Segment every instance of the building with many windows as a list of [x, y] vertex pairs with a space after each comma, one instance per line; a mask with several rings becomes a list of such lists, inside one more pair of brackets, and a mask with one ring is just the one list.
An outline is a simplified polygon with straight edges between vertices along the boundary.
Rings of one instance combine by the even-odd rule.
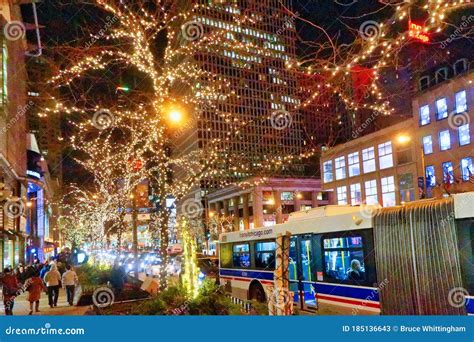
[[428, 197], [437, 196], [438, 192], [447, 193], [474, 190], [474, 170], [473, 166], [474, 148], [474, 72], [465, 72], [466, 68], [460, 69], [465, 71], [460, 73], [453, 67], [454, 73], [451, 79], [443, 77], [443, 81], [419, 93], [413, 100], [413, 114], [416, 119], [414, 124], [416, 139], [420, 144], [421, 163], [419, 163], [419, 175], [426, 177], [426, 193]]
[[228, 231], [247, 230], [286, 222], [290, 213], [297, 211], [306, 210], [328, 204], [327, 194], [321, 191], [321, 180], [302, 178], [304, 179], [286, 178], [268, 178], [263, 180], [251, 179], [251, 182], [258, 185], [245, 188], [230, 186], [212, 193], [208, 197], [208, 208], [207, 217], [212, 221], [218, 222], [222, 228]]
[[323, 151], [321, 158], [322, 190], [334, 192], [331, 203], [343, 205], [378, 204], [385, 206], [392, 206], [400, 203], [414, 200], [419, 198], [417, 187], [417, 165], [416, 148], [412, 140], [407, 138], [412, 131], [412, 120], [407, 120], [393, 126]]
[[26, 76], [24, 58], [26, 43], [21, 36], [21, 15], [20, 6], [10, 0], [0, 0], [0, 114], [0, 234], [0, 261], [2, 268], [9, 265], [16, 265], [24, 261], [26, 241], [27, 240], [26, 221], [24, 206], [24, 200], [26, 196], [26, 152], [27, 148], [26, 125], [26, 113], [28, 106], [26, 95]]
[[[452, 70], [436, 72], [435, 81], [431, 87], [422, 89], [412, 100], [413, 118], [324, 151], [321, 158], [322, 189], [334, 193], [332, 203], [356, 205], [363, 203], [391, 206], [421, 198], [437, 197], [456, 192], [474, 191], [473, 145], [474, 141], [474, 120], [472, 107], [474, 106], [474, 73], [470, 72], [466, 60], [460, 60], [454, 64]], [[462, 68], [459, 67], [460, 61], [466, 65]], [[444, 75], [441, 79], [439, 73]]]
[[[286, 65], [295, 61], [295, 31], [294, 22], [285, 8], [289, 6], [289, 1], [206, 1], [206, 6], [198, 7], [192, 19], [179, 24], [175, 45], [194, 44], [182, 32], [189, 26], [202, 29], [203, 35], [224, 31], [219, 46], [204, 47], [193, 56], [196, 65], [219, 78], [225, 79], [230, 83], [224, 100], [217, 104], [217, 108], [210, 106], [195, 109], [199, 114], [199, 118], [186, 126], [186, 132], [179, 135], [172, 152], [176, 155], [187, 154], [196, 149], [206, 149], [209, 143], [215, 139], [226, 141], [235, 128], [235, 119], [248, 124], [239, 128], [239, 137], [231, 136], [232, 141], [226, 145], [225, 149], [233, 158], [239, 160], [238, 167], [251, 172], [237, 171], [228, 177], [243, 178], [248, 177], [256, 168], [261, 176], [259, 166], [265, 163], [267, 159], [277, 156], [295, 155], [301, 152], [304, 142], [301, 113], [297, 109], [300, 103], [296, 73]], [[290, 167], [284, 166], [276, 168], [271, 173], [298, 175], [304, 174], [304, 166], [295, 164]], [[184, 12], [201, 1], [182, 1], [177, 4], [177, 10]], [[272, 118], [281, 115], [288, 123], [288, 127], [275, 128]], [[244, 52], [238, 45], [248, 44], [249, 48]], [[212, 179], [208, 185], [203, 182], [203, 187], [212, 187]], [[175, 174], [179, 180], [179, 169]], [[222, 167], [226, 168], [226, 163], [222, 162]], [[197, 89], [205, 83], [196, 85]]]

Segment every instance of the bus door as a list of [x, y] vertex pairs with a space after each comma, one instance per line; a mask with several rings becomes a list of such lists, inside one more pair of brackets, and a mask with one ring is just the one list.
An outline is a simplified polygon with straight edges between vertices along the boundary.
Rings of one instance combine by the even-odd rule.
[[289, 268], [290, 288], [295, 294], [295, 302], [302, 308], [305, 306], [313, 307], [316, 305], [315, 298], [315, 292], [313, 283], [315, 282], [314, 236], [311, 234], [304, 234], [306, 235], [294, 236], [292, 237], [290, 243], [290, 255]]

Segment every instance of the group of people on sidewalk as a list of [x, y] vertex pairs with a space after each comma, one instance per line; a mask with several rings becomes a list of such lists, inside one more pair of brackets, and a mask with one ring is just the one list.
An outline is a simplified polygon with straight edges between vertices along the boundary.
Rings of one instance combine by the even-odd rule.
[[6, 315], [13, 315], [13, 309], [16, 298], [24, 292], [28, 291], [27, 301], [29, 302], [30, 306], [29, 314], [32, 315], [34, 311], [39, 313], [39, 305], [42, 291], [47, 292], [49, 306], [52, 308], [57, 307], [59, 292], [61, 285], [66, 291], [68, 305], [73, 305], [75, 290], [78, 281], [78, 277], [72, 266], [68, 264], [65, 265], [65, 270], [61, 276], [57, 264], [54, 260], [49, 263], [41, 264], [34, 264], [25, 268], [21, 267], [17, 267], [14, 272], [11, 267], [6, 267], [0, 277], [0, 285], [2, 288], [4, 306]]

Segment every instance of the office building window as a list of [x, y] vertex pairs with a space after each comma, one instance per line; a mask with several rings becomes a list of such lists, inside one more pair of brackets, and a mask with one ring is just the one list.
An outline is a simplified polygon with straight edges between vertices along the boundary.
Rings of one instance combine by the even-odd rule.
[[453, 184], [454, 182], [454, 174], [452, 162], [446, 162], [442, 164], [443, 170], [443, 183], [446, 184]]
[[471, 157], [468, 157], [461, 159], [461, 167], [462, 177], [463, 181], [469, 181], [474, 179], [474, 175], [473, 162]]
[[463, 90], [458, 92], [455, 94], [455, 99], [456, 113], [462, 113], [467, 111], [467, 99], [466, 92], [467, 91]]
[[424, 154], [427, 155], [433, 153], [433, 148], [432, 135], [423, 137], [423, 146]]
[[448, 113], [447, 102], [446, 98], [441, 98], [436, 101], [437, 119], [440, 120], [448, 117]]
[[392, 144], [390, 141], [385, 143], [378, 145], [380, 169], [384, 169], [388, 168], [393, 167], [393, 166]]
[[357, 176], [360, 175], [360, 169], [359, 154], [360, 153], [356, 152], [348, 155], [348, 163], [349, 177]]
[[343, 155], [342, 157], [336, 158], [335, 161], [335, 166], [336, 180], [340, 180], [346, 178], [346, 165], [345, 158]]
[[390, 177], [381, 178], [381, 182], [382, 196], [383, 206], [386, 207], [395, 206], [396, 204], [395, 186], [394, 181], [394, 176], [388, 176]]
[[444, 130], [439, 133], [439, 140], [440, 150], [442, 151], [449, 150], [451, 147], [451, 138], [449, 130]]
[[458, 133], [459, 141], [459, 145], [463, 146], [466, 145], [470, 144], [471, 140], [470, 135], [469, 123], [463, 125], [458, 127]]
[[361, 183], [355, 183], [357, 184], [352, 184], [350, 185], [351, 199], [351, 205], [360, 205], [362, 202]]
[[375, 158], [374, 147], [371, 147], [366, 149], [362, 150], [363, 168], [364, 173], [368, 173], [373, 172], [376, 170]]
[[400, 198], [401, 202], [407, 202], [414, 201], [415, 199], [415, 191], [413, 179], [413, 175], [411, 174], [402, 174], [399, 178], [399, 184]]
[[425, 106], [421, 106], [419, 110], [419, 118], [420, 124], [421, 126], [426, 125], [430, 123], [430, 118], [429, 105], [423, 105]]
[[345, 186], [341, 187], [337, 187], [337, 200], [339, 205], [345, 205], [348, 203], [347, 200], [347, 187]]
[[365, 181], [366, 204], [378, 204], [377, 184], [376, 180]]
[[432, 187], [436, 186], [436, 180], [435, 171], [435, 167], [433, 166], [427, 166], [425, 169], [425, 171], [426, 183], [428, 187]]
[[327, 161], [323, 163], [324, 182], [326, 183], [334, 181], [333, 180], [333, 165], [332, 161]]

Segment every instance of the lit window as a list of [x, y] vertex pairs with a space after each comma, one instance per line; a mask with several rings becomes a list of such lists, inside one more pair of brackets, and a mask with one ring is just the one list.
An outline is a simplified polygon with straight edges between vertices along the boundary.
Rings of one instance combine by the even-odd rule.
[[461, 160], [461, 167], [462, 177], [463, 181], [469, 181], [473, 179], [474, 177], [474, 173], [473, 162], [471, 157], [467, 157], [462, 159]]
[[393, 167], [392, 142], [385, 142], [387, 143], [380, 144], [378, 145], [379, 157], [380, 169], [384, 169], [388, 168]]
[[423, 137], [423, 147], [424, 153], [425, 155], [433, 153], [433, 147], [432, 136], [427, 136]]
[[348, 155], [348, 161], [349, 177], [357, 176], [360, 175], [360, 171], [359, 154], [360, 153], [356, 152]]
[[333, 180], [333, 166], [332, 161], [327, 161], [323, 163], [324, 182], [326, 183], [334, 181]]
[[250, 266], [250, 257], [249, 244], [238, 244], [233, 246], [233, 265], [234, 267], [243, 268], [249, 268]]
[[377, 184], [376, 180], [365, 181], [366, 202], [366, 204], [378, 204]]
[[459, 140], [459, 144], [462, 146], [469, 144], [470, 144], [470, 136], [469, 123], [466, 124], [461, 126], [459, 126], [458, 130]]
[[351, 199], [351, 205], [359, 205], [362, 203], [361, 184], [359, 183], [355, 183], [357, 184], [352, 184], [350, 185]]
[[276, 242], [260, 242], [255, 244], [255, 267], [262, 269], [273, 270], [275, 267], [275, 256]]
[[427, 166], [425, 172], [426, 179], [426, 183], [428, 187], [432, 187], [436, 186], [436, 180], [435, 171], [435, 167], [433, 166]]
[[464, 89], [463, 91], [457, 92], [455, 95], [455, 101], [456, 109], [456, 113], [462, 113], [467, 111], [467, 101], [466, 92]]
[[446, 98], [441, 98], [436, 101], [437, 119], [440, 120], [448, 117], [448, 113], [447, 104]]
[[443, 170], [443, 182], [446, 184], [453, 184], [454, 182], [454, 174], [452, 162], [446, 162], [442, 164]]
[[430, 123], [430, 119], [429, 106], [427, 105], [423, 105], [425, 106], [420, 107], [419, 113], [420, 119], [420, 124], [421, 126], [426, 125]]
[[394, 176], [390, 176], [390, 177], [381, 178], [382, 198], [384, 208], [385, 207], [395, 206], [396, 202], [395, 189]]
[[441, 131], [439, 134], [439, 140], [440, 150], [442, 151], [449, 150], [451, 147], [451, 139], [450, 135], [449, 130], [444, 130], [446, 131]]
[[371, 147], [363, 150], [362, 151], [363, 167], [364, 173], [368, 173], [373, 172], [376, 170], [375, 158], [374, 147]]
[[[325, 267], [324, 272], [324, 280], [329, 279], [333, 281], [346, 283], [348, 282], [357, 284], [364, 283], [366, 279], [366, 271], [364, 261], [364, 242], [362, 236], [340, 236], [323, 239], [324, 259], [324, 263]], [[352, 269], [349, 265], [357, 261], [359, 265], [358, 269]]]
[[343, 155], [342, 157], [336, 158], [335, 161], [335, 166], [336, 180], [340, 180], [345, 178], [346, 176], [346, 165], [345, 158]]
[[347, 187], [345, 186], [341, 187], [337, 187], [337, 196], [338, 204], [341, 205], [346, 205], [347, 203]]
[[411, 173], [407, 174], [404, 174], [400, 175], [399, 180], [400, 200], [403, 202], [407, 202], [414, 201], [415, 197], [415, 191], [413, 179], [413, 175]]

